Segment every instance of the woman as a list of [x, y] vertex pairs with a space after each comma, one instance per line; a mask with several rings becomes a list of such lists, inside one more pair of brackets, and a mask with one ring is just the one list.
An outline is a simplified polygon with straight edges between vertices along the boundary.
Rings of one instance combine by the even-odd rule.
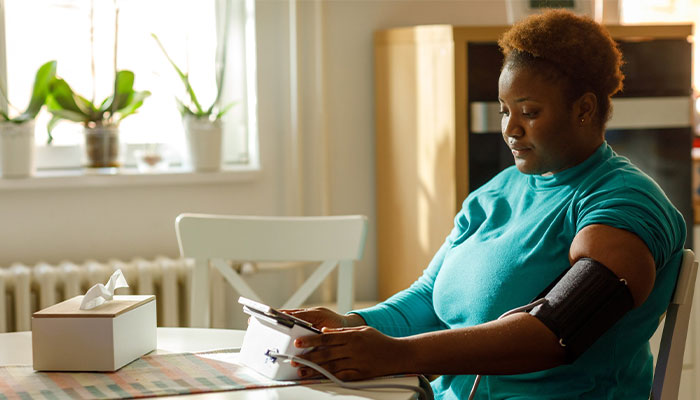
[[[303, 357], [322, 365], [342, 379], [358, 379], [398, 373], [440, 374], [431, 386], [439, 399], [467, 399], [476, 374], [486, 374], [478, 389], [477, 398], [648, 399], [652, 380], [652, 361], [648, 341], [668, 303], [675, 283], [686, 233], [684, 220], [654, 181], [612, 150], [604, 140], [604, 126], [611, 112], [610, 97], [622, 88], [621, 55], [607, 31], [591, 20], [562, 10], [551, 10], [515, 25], [498, 41], [506, 58], [498, 81], [503, 139], [513, 153], [515, 164], [469, 195], [455, 218], [454, 228], [421, 277], [409, 288], [374, 307], [341, 316], [324, 309], [290, 310], [293, 314], [324, 328], [324, 334], [298, 339], [297, 347], [315, 347]], [[518, 312], [498, 320], [500, 314], [543, 296], [546, 303], [529, 312]], [[300, 377], [316, 375], [311, 369], [300, 367]]]

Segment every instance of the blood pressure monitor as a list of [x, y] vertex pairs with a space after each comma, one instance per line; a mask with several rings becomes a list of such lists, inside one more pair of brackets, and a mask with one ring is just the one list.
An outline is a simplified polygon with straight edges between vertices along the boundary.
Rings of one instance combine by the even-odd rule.
[[299, 379], [296, 368], [287, 363], [270, 356], [269, 353], [281, 353], [291, 355], [299, 355], [310, 349], [302, 349], [294, 347], [294, 340], [299, 337], [322, 333], [308, 322], [281, 312], [264, 304], [246, 298], [240, 297], [238, 302], [243, 305], [243, 311], [251, 316], [244, 338], [240, 354], [239, 362], [265, 376], [275, 380], [290, 380]]

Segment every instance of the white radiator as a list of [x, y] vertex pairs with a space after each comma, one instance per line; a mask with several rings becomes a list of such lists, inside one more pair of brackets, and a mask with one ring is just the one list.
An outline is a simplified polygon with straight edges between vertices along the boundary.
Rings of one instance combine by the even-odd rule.
[[[33, 266], [14, 264], [8, 268], [0, 268], [0, 332], [22, 331], [31, 330], [31, 314], [36, 311], [86, 292], [88, 288], [97, 283], [105, 283], [114, 270], [118, 268], [122, 270], [129, 284], [129, 288], [118, 289], [116, 294], [155, 294], [157, 302], [157, 316], [158, 326], [187, 326], [189, 319], [189, 306], [191, 275], [193, 263], [188, 260], [159, 257], [153, 260], [137, 259], [130, 261], [111, 260], [105, 263], [90, 261], [80, 264], [65, 262], [55, 265], [40, 263]], [[224, 303], [220, 300], [224, 294], [224, 282], [219, 274], [212, 270], [212, 300], [211, 313], [212, 327], [224, 327], [226, 319]]]

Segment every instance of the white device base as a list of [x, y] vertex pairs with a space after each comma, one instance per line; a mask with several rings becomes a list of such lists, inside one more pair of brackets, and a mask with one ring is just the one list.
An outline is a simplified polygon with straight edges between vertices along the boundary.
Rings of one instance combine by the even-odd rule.
[[267, 351], [291, 355], [298, 355], [308, 350], [294, 347], [294, 340], [299, 337], [313, 335], [309, 330], [297, 325], [290, 328], [280, 324], [276, 324], [252, 315], [245, 334], [240, 354], [240, 363], [271, 379], [278, 380], [292, 380], [299, 379], [296, 368], [291, 366], [289, 362], [279, 359], [274, 359], [266, 355]]

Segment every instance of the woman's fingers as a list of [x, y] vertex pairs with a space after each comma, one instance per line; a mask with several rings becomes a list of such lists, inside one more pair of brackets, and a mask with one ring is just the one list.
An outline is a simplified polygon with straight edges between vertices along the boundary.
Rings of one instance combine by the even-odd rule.
[[349, 381], [361, 379], [362, 377], [360, 371], [356, 369], [348, 369], [340, 371], [334, 375], [339, 379], [345, 381]]
[[315, 308], [299, 309], [286, 309], [281, 311], [285, 313], [309, 322], [319, 329], [323, 327], [338, 327], [343, 326], [344, 317], [326, 308], [320, 307], [313, 307]]
[[[355, 342], [354, 338], [356, 334], [360, 334], [367, 328], [340, 328], [334, 329], [324, 328], [322, 335], [314, 335], [298, 338], [295, 342], [296, 347], [313, 348], [312, 350], [299, 356], [304, 359], [316, 363], [335, 375], [340, 374], [339, 379], [359, 379], [360, 375], [356, 363], [359, 360], [354, 359], [356, 351], [365, 351], [368, 349], [358, 349]], [[306, 379], [320, 377], [321, 375], [309, 367], [301, 365], [298, 372], [299, 376]]]
[[295, 347], [304, 348], [326, 346], [334, 346], [347, 343], [348, 341], [352, 340], [352, 332], [361, 331], [367, 328], [365, 327], [351, 327], [347, 328], [322, 328], [322, 335], [314, 335], [304, 336], [296, 339], [294, 342]]
[[317, 348], [312, 351], [302, 355], [302, 358], [315, 363], [319, 364], [333, 361], [351, 356], [345, 347], [346, 346], [327, 346], [325, 347]]
[[[349, 378], [347, 372], [353, 371], [357, 375], [357, 370], [353, 368], [352, 361], [348, 358], [342, 358], [344, 359], [339, 359], [317, 364], [338, 378], [344, 380]], [[311, 378], [324, 377], [321, 373], [310, 367], [306, 366], [301, 366], [298, 370], [298, 375], [303, 378]]]
[[[308, 366], [304, 366], [298, 369], [298, 376], [305, 378], [309, 378], [324, 377], [321, 373], [312, 368]], [[338, 368], [339, 362], [337, 361], [330, 361], [323, 364], [318, 364], [327, 371], [334, 375], [338, 372]]]
[[303, 309], [297, 308], [295, 309], [280, 309], [279, 311], [286, 314], [292, 314], [297, 313], [305, 310]]
[[[299, 357], [329, 368], [326, 368], [334, 374], [340, 374], [347, 379], [360, 379], [403, 372], [409, 367], [406, 363], [405, 352], [400, 340], [388, 337], [375, 329], [366, 326], [349, 328], [323, 329], [323, 334], [300, 337], [295, 342], [295, 347], [310, 349]], [[318, 376], [301, 366], [300, 377], [308, 378]]]

